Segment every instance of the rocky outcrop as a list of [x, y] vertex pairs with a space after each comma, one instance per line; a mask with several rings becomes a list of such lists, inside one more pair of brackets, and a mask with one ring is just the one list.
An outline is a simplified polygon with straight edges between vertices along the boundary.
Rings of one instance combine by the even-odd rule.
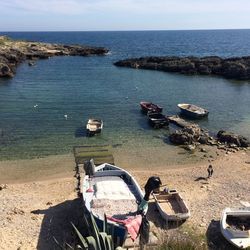
[[185, 127], [170, 134], [169, 139], [173, 144], [178, 145], [184, 145], [186, 149], [190, 150], [191, 149], [195, 149], [196, 146], [201, 144], [213, 146], [217, 146], [218, 149], [221, 149], [226, 151], [235, 152], [240, 149], [250, 147], [250, 141], [246, 138], [240, 135], [235, 134], [231, 132], [224, 131], [222, 130], [217, 133], [217, 138], [211, 137], [208, 132], [199, 127], [196, 123], [192, 125], [185, 126]]
[[37, 59], [46, 59], [53, 56], [65, 56], [63, 55], [72, 56], [81, 56], [100, 55], [105, 55], [108, 51], [107, 49], [100, 47], [93, 47], [77, 45], [66, 45], [45, 43], [35, 42], [17, 41], [13, 40], [5, 36], [0, 36], [0, 77], [13, 77], [15, 73], [17, 65], [26, 60], [33, 61]]
[[229, 58], [225, 59], [215, 56], [211, 56], [209, 57], [204, 57], [200, 58], [196, 57], [151, 57], [133, 58], [119, 61], [113, 64], [117, 66], [129, 67], [139, 69], [147, 69], [163, 71], [170, 72], [178, 72], [184, 74], [217, 75], [227, 78], [242, 80], [250, 80], [250, 56], [242, 57]]
[[172, 116], [167, 117], [170, 123], [172, 123], [180, 127], [181, 129], [174, 132], [169, 135], [169, 139], [173, 144], [178, 145], [182, 145], [185, 149], [193, 151], [200, 144], [213, 146], [217, 146], [218, 149], [224, 150], [228, 152], [235, 152], [240, 149], [250, 147], [250, 141], [246, 138], [240, 135], [235, 134], [231, 132], [224, 131], [222, 130], [217, 133], [217, 138], [210, 136], [208, 131], [200, 128], [198, 124], [189, 122], [183, 119], [176, 115]]
[[249, 147], [250, 145], [250, 141], [248, 141], [248, 139], [240, 135], [235, 134], [231, 132], [220, 130], [217, 134], [218, 141], [222, 143], [224, 143], [231, 147]]
[[192, 125], [190, 126], [182, 128], [184, 129], [178, 130], [176, 131], [169, 136], [170, 141], [175, 144], [180, 145], [188, 145], [193, 144], [198, 141], [201, 135], [201, 130], [199, 126], [197, 125]]

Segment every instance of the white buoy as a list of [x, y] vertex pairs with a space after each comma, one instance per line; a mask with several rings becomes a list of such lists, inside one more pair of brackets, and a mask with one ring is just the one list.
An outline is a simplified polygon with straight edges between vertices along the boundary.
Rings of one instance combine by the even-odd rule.
[[38, 106], [38, 104], [36, 104], [32, 107], [37, 108]]
[[68, 119], [68, 115], [66, 114], [64, 114], [64, 118], [67, 120]]

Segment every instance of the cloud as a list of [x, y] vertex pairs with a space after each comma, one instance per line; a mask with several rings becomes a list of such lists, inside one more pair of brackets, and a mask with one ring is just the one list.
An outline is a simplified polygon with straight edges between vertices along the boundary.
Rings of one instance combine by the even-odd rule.
[[208, 1], [204, 0], [156, 0], [152, 1], [148, 0], [1, 0], [1, 6], [10, 11], [11, 10], [28, 12], [39, 13], [48, 13], [72, 15], [87, 13], [125, 13], [136, 14], [140, 15], [141, 13], [145, 14], [156, 13], [162, 14], [189, 13], [215, 13], [249, 12], [250, 8], [249, 0], [240, 0], [236, 1], [232, 0], [212, 0]]

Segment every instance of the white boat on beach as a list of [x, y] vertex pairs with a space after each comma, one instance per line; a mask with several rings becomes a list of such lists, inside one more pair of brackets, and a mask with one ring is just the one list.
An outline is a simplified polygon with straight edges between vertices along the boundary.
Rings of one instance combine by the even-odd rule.
[[[107, 221], [110, 226], [112, 224], [114, 236], [120, 240], [119, 246], [124, 242], [129, 234], [128, 227], [124, 224], [119, 223], [119, 220], [123, 221], [127, 221], [138, 218], [140, 216], [140, 221], [142, 216], [137, 213], [139, 204], [143, 201], [143, 193], [140, 187], [134, 178], [125, 170], [116, 166], [106, 163], [105, 163], [96, 167], [92, 166], [92, 169], [88, 170], [83, 180], [82, 188], [83, 200], [88, 211], [92, 213], [99, 227], [102, 227], [104, 219], [104, 213], [107, 217]], [[146, 213], [146, 209], [141, 213]]]
[[226, 239], [232, 244], [237, 247], [243, 249], [250, 247], [250, 207], [242, 207], [238, 208], [227, 208], [223, 211], [220, 223], [220, 226], [221, 232]]
[[188, 219], [190, 216], [190, 212], [186, 204], [183, 199], [180, 195], [176, 190], [170, 190], [168, 191], [162, 191], [155, 193], [153, 192], [152, 194], [155, 200], [157, 207], [157, 208], [161, 215], [164, 220], [168, 221], [179, 221]]

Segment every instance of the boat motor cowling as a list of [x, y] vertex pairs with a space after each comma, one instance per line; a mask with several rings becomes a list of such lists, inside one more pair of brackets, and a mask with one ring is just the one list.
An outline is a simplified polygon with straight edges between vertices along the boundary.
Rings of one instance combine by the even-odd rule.
[[145, 193], [144, 200], [148, 201], [149, 199], [149, 197], [152, 191], [156, 189], [159, 189], [162, 184], [161, 179], [160, 181], [160, 177], [154, 176], [153, 176], [149, 178], [144, 188], [145, 189]]

